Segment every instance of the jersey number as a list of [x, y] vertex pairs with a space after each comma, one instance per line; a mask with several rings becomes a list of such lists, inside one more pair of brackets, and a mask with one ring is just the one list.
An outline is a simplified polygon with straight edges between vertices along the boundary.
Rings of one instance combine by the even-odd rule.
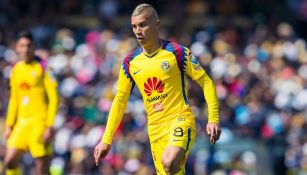
[[183, 135], [183, 129], [180, 127], [178, 127], [174, 129], [174, 134], [173, 135], [177, 137], [182, 137]]

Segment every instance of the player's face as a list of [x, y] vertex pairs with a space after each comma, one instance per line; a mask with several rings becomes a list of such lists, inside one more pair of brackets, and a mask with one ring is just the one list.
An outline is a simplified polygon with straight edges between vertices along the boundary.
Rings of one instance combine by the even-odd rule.
[[18, 38], [16, 45], [16, 51], [17, 53], [24, 61], [29, 62], [32, 58], [34, 54], [34, 45], [33, 43], [30, 39], [23, 37], [19, 39]]
[[157, 40], [158, 36], [158, 29], [160, 24], [159, 20], [154, 20], [151, 18], [149, 13], [141, 13], [140, 15], [134, 16], [131, 17], [131, 23], [133, 31], [139, 43], [143, 46], [149, 46], [151, 45], [153, 41]]

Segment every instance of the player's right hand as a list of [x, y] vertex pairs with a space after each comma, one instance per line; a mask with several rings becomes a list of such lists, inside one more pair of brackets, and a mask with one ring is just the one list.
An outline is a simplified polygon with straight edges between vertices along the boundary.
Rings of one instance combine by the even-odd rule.
[[110, 150], [111, 146], [112, 145], [103, 142], [99, 142], [98, 146], [97, 144], [94, 150], [94, 155], [96, 166], [98, 166], [100, 162], [101, 159], [105, 157]]
[[13, 128], [12, 126], [7, 126], [5, 127], [4, 138], [7, 140], [11, 133]]

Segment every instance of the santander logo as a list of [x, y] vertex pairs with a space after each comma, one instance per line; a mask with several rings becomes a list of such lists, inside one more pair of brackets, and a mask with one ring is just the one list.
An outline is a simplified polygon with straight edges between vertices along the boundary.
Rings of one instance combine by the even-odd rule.
[[149, 96], [154, 92], [152, 91], [156, 91], [154, 90], [158, 91], [160, 93], [162, 93], [164, 89], [164, 83], [160, 80], [157, 79], [157, 77], [152, 77], [154, 78], [148, 78], [146, 82], [144, 84], [144, 90], [148, 97]]

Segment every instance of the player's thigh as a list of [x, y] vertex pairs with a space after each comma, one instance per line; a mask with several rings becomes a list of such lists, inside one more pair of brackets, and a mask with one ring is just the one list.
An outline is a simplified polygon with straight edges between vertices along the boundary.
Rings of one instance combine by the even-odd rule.
[[178, 166], [176, 165], [180, 166], [183, 162], [184, 164], [185, 158], [185, 151], [182, 147], [170, 145], [165, 148], [165, 149], [162, 156], [162, 163], [167, 164]]
[[19, 126], [15, 126], [7, 141], [7, 145], [6, 143], [7, 148], [12, 148], [20, 150], [26, 151], [28, 147], [28, 142], [27, 140], [29, 136], [28, 130], [24, 128]]
[[[191, 128], [191, 131], [188, 126], [188, 128], [181, 126], [176, 125], [177, 127], [181, 127], [183, 130], [183, 133], [181, 137], [174, 136], [173, 137], [174, 133], [171, 133], [160, 138], [150, 143], [153, 160], [156, 170], [157, 175], [166, 175], [162, 161], [163, 157], [166, 157], [172, 159], [176, 159], [174, 160], [178, 162], [183, 173], [185, 171], [184, 167], [185, 165], [186, 159], [192, 146], [194, 142], [195, 136], [196, 135], [195, 130]], [[176, 130], [177, 133], [180, 130]], [[185, 133], [184, 131], [185, 129], [186, 131]]]
[[29, 140], [29, 149], [32, 156], [32, 157], [37, 158], [51, 155], [52, 151], [52, 149], [51, 144], [45, 144], [43, 138], [44, 133], [45, 129], [45, 127], [41, 126], [43, 127], [38, 127], [32, 132], [32, 136]]
[[170, 133], [169, 134], [168, 141], [163, 157], [168, 157], [168, 158], [177, 162], [180, 162], [181, 167], [184, 171], [184, 166], [187, 158], [192, 147], [193, 146], [196, 134], [195, 124], [194, 120], [192, 120], [188, 118], [186, 118], [186, 120], [175, 122], [171, 125]]
[[168, 135], [166, 135], [150, 143], [151, 148], [152, 156], [154, 163], [157, 175], [166, 175], [166, 174], [163, 167], [162, 160], [162, 156], [168, 142]]
[[187, 120], [181, 121], [173, 122], [170, 129], [167, 146], [175, 146], [183, 148], [185, 150], [186, 154], [189, 152], [193, 145], [195, 139], [196, 133], [196, 129], [194, 120], [189, 119], [185, 119]]

